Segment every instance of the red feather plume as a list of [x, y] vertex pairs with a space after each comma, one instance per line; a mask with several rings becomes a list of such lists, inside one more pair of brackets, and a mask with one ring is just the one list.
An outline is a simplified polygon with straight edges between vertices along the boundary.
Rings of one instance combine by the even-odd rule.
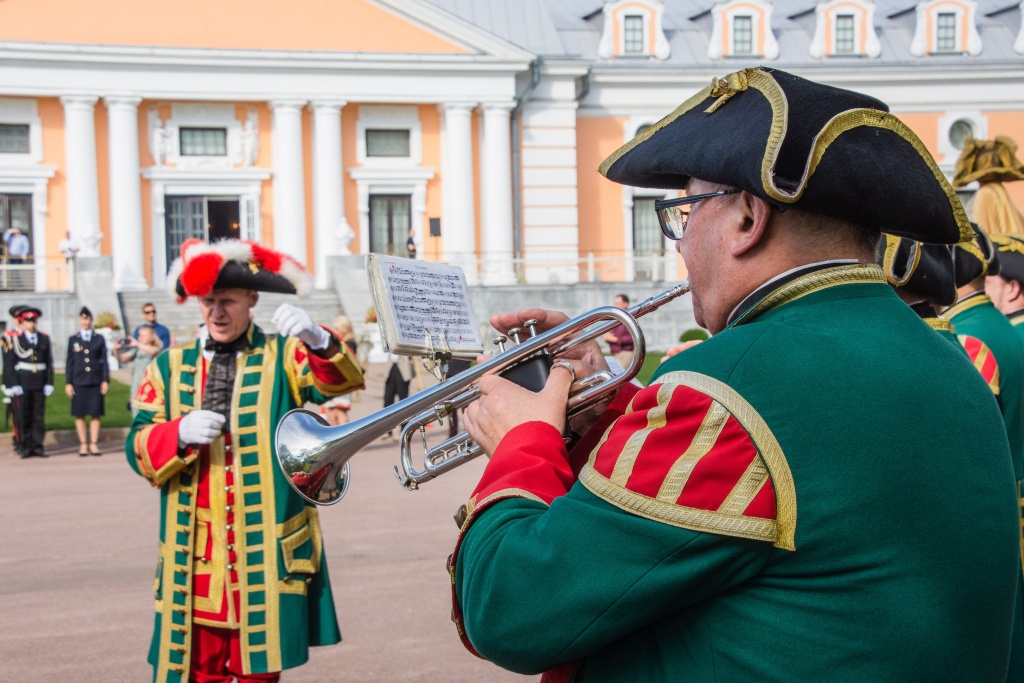
[[182, 286], [188, 296], [205, 296], [213, 289], [225, 261], [221, 255], [215, 252], [208, 252], [196, 256], [187, 263], [181, 275]]
[[255, 243], [250, 243], [254, 259], [262, 268], [276, 274], [280, 271], [282, 263], [282, 254], [264, 247]]

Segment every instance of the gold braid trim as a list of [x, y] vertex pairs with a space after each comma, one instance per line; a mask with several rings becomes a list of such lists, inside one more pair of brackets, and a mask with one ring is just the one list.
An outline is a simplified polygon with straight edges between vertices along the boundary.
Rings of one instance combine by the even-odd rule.
[[966, 300], [957, 303], [943, 311], [941, 315], [942, 319], [951, 320], [958, 315], [981, 305], [986, 304], [991, 302], [991, 298], [985, 294], [981, 294], [972, 296]]
[[920, 262], [921, 252], [919, 241], [908, 240], [911, 246], [911, 258], [905, 273], [899, 277], [894, 270], [894, 260], [901, 242], [902, 238], [893, 235], [885, 234], [886, 247], [883, 259], [882, 268], [890, 284], [896, 287], [901, 287], [907, 284], [917, 269]]
[[[647, 497], [612, 482], [596, 471], [590, 461], [580, 473], [580, 482], [596, 495], [611, 504], [645, 518], [692, 530], [772, 542], [777, 548], [795, 551], [795, 532], [797, 520], [797, 505], [795, 487], [784, 453], [768, 426], [752, 406], [731, 387], [709, 376], [689, 371], [669, 372], [659, 378], [658, 382], [687, 386], [708, 396], [724, 406], [748, 433], [768, 471], [776, 496], [776, 520], [692, 508]], [[758, 486], [747, 487], [749, 496], [757, 495]], [[731, 509], [745, 509], [746, 505], [733, 502]]]
[[713, 84], [707, 86], [689, 98], [672, 112], [618, 149], [602, 162], [598, 170], [601, 175], [606, 177], [611, 167], [622, 157], [636, 147], [650, 138], [654, 133], [668, 125], [710, 97], [714, 86]]
[[948, 331], [952, 333], [953, 329], [952, 325], [949, 321], [942, 318], [931, 317], [922, 319], [926, 324], [934, 330], [939, 331]]
[[[947, 197], [954, 218], [960, 233], [960, 243], [973, 242], [973, 230], [962, 204], [955, 192], [921, 141], [912, 130], [896, 117], [890, 113], [872, 109], [852, 109], [836, 115], [817, 136], [797, 192], [790, 201], [796, 201], [802, 194], [808, 181], [815, 171], [830, 144], [847, 131], [860, 127], [881, 128], [894, 133], [909, 143], [920, 156]], [[773, 188], [766, 186], [766, 190], [771, 194]]]
[[821, 269], [800, 277], [773, 291], [741, 315], [731, 325], [735, 326], [748, 322], [766, 311], [791, 302], [815, 292], [836, 286], [851, 284], [887, 284], [886, 277], [878, 266], [871, 264], [855, 264]]

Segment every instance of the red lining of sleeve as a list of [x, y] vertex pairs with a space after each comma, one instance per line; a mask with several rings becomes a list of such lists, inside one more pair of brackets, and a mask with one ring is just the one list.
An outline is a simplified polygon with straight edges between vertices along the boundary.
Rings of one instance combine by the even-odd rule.
[[171, 421], [155, 425], [150, 429], [145, 439], [145, 455], [148, 459], [153, 472], [157, 472], [173, 458], [177, 457], [178, 443], [178, 427], [182, 417]]
[[532, 493], [548, 504], [555, 498], [565, 494], [574, 483], [574, 475], [570, 467], [562, 435], [552, 425], [539, 421], [531, 421], [513, 428], [500, 442], [473, 494], [476, 500], [482, 501], [489, 496], [502, 490], [517, 489]]

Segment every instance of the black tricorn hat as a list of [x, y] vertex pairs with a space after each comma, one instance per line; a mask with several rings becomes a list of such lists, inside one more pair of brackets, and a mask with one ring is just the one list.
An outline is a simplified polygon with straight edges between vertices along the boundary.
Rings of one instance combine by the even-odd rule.
[[990, 239], [998, 252], [999, 266], [999, 275], [1008, 280], [1015, 280], [1024, 287], [1024, 236], [1000, 234], [991, 236]]
[[956, 287], [961, 287], [984, 275], [1000, 275], [1000, 261], [998, 252], [987, 234], [976, 223], [970, 223], [973, 229], [975, 237], [971, 242], [964, 242], [953, 246], [955, 277]]
[[880, 243], [877, 258], [877, 262], [882, 268], [889, 283], [893, 286], [914, 295], [920, 296], [930, 303], [942, 306], [952, 305], [957, 300], [957, 290], [954, 279], [954, 266], [951, 248], [947, 245], [928, 244], [890, 235], [884, 235], [884, 240]]
[[682, 190], [691, 177], [748, 191], [776, 205], [837, 217], [887, 233], [929, 243], [952, 244], [971, 239], [969, 222], [961, 202], [919, 138], [879, 100], [857, 93], [813, 82], [782, 71], [765, 68], [749, 68], [716, 80], [607, 158], [599, 171], [613, 182], [642, 187]]

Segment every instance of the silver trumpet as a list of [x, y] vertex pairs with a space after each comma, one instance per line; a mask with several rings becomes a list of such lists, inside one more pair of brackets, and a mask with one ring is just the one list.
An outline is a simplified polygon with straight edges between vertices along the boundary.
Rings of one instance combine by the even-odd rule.
[[[507, 376], [540, 358], [549, 367], [552, 360], [620, 325], [625, 327], [634, 341], [634, 359], [619, 375], [604, 370], [576, 381], [569, 390], [568, 417], [579, 414], [630, 381], [643, 365], [645, 347], [643, 334], [636, 320], [690, 291], [688, 280], [684, 282], [625, 311], [611, 306], [597, 308], [540, 334], [534, 334], [532, 320], [525, 323], [532, 333], [528, 339], [520, 340], [521, 329], [508, 330], [516, 345], [504, 349], [505, 338], [496, 339], [500, 353], [431, 389], [416, 394], [373, 414], [343, 425], [331, 426], [317, 414], [304, 410], [293, 410], [286, 414], [277, 427], [275, 438], [278, 461], [285, 477], [297, 493], [308, 502], [319, 505], [335, 504], [344, 496], [349, 484], [349, 460], [364, 447], [404, 424], [401, 437], [401, 467], [394, 470], [401, 485], [410, 490], [480, 455], [484, 451], [464, 432], [432, 448], [426, 446], [425, 429], [430, 422], [441, 421], [479, 398], [476, 382], [484, 375], [495, 373]], [[423, 470], [417, 470], [411, 444], [417, 431], [423, 440]]]

